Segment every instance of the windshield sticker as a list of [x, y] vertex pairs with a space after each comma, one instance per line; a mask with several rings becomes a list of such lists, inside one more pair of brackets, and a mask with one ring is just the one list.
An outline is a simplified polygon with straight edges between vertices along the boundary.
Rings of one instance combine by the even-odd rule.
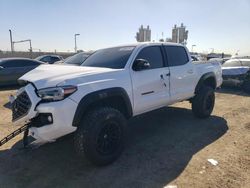
[[119, 51], [130, 51], [134, 49], [134, 47], [122, 47], [124, 48], [120, 48]]

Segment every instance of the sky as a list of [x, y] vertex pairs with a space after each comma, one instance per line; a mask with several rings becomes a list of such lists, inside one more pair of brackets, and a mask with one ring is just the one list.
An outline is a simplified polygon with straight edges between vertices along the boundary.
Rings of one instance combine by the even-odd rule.
[[[221, 52], [234, 54], [237, 52], [242, 55], [250, 55], [250, 0], [0, 0], [0, 50], [10, 50], [10, 46], [9, 29], [12, 29], [13, 41], [28, 39], [32, 39], [32, 46], [34, 50], [51, 51], [74, 51], [74, 34], [78, 33], [81, 35], [77, 37], [78, 49], [87, 50], [94, 50], [111, 46], [136, 42], [135, 36], [141, 24], [150, 26], [152, 34], [151, 39], [156, 41], [160, 39], [163, 31], [164, 38], [171, 37], [171, 32], [172, 28], [175, 24], [179, 25], [183, 22], [189, 32], [187, 47], [191, 50], [191, 45], [196, 45], [193, 51], [210, 53], [213, 48], [215, 52], [221, 53]], [[30, 48], [28, 43], [15, 44], [15, 50], [21, 50], [26, 51]]]

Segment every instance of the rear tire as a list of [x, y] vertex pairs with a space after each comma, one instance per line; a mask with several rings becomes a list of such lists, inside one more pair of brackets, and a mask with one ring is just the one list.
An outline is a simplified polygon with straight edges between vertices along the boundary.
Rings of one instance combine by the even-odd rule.
[[192, 100], [192, 110], [194, 115], [199, 118], [206, 118], [210, 116], [212, 112], [214, 107], [215, 99], [214, 89], [210, 87], [206, 86], [203, 86], [197, 93], [195, 97]]
[[121, 154], [123, 150], [126, 136], [126, 120], [122, 113], [115, 109], [108, 107], [102, 107], [93, 110], [86, 115], [82, 120], [80, 125], [77, 130], [74, 137], [74, 145], [77, 152], [80, 156], [84, 156], [91, 162], [96, 165], [106, 165], [111, 163], [117, 159]]

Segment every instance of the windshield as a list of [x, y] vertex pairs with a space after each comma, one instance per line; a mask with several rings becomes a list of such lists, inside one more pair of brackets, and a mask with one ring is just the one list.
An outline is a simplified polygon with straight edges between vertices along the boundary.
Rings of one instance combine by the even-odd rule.
[[35, 58], [35, 60], [39, 60], [45, 56], [39, 56]]
[[95, 53], [88, 57], [85, 61], [81, 66], [101, 67], [116, 69], [120, 69], [124, 68], [132, 52], [135, 47], [133, 46], [126, 46], [124, 47], [117, 47], [104, 49], [96, 51]]
[[90, 55], [88, 54], [83, 53], [80, 53], [76, 54], [66, 59], [64, 63], [69, 64], [77, 64], [79, 65], [83, 63], [85, 59]]

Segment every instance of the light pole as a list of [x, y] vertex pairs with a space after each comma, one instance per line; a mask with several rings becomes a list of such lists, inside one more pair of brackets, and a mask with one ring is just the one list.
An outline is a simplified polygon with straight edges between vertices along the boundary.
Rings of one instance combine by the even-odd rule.
[[11, 50], [12, 54], [14, 51], [13, 43], [12, 36], [12, 32], [10, 28], [9, 30], [10, 36]]
[[192, 45], [191, 51], [193, 52], [193, 48], [197, 46], [196, 45]]
[[77, 52], [77, 47], [76, 36], [79, 36], [81, 34], [76, 34], [74, 35], [75, 43], [75, 52]]

